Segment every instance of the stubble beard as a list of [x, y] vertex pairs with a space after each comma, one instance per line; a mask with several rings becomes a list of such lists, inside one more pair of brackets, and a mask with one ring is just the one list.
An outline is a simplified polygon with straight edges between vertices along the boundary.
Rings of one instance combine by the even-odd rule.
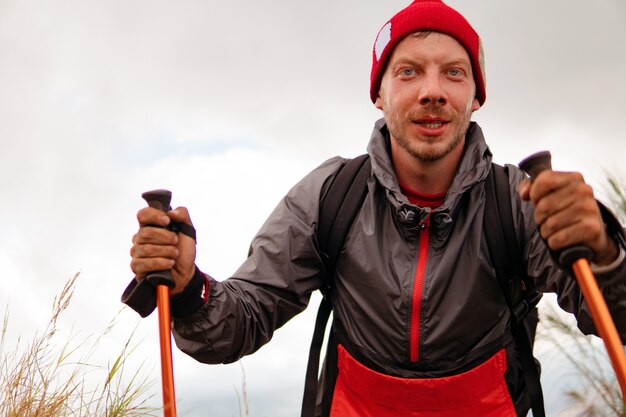
[[[391, 120], [387, 122], [387, 126], [390, 133], [398, 145], [414, 158], [423, 162], [432, 162], [440, 160], [444, 158], [455, 150], [463, 141], [468, 130], [471, 118], [471, 110], [469, 110], [462, 118], [459, 122], [459, 126], [453, 134], [452, 140], [445, 147], [433, 146], [432, 143], [440, 140], [440, 137], [429, 137], [421, 136], [411, 139], [407, 138], [402, 127], [402, 122], [398, 120]], [[410, 117], [403, 120], [412, 120]]]

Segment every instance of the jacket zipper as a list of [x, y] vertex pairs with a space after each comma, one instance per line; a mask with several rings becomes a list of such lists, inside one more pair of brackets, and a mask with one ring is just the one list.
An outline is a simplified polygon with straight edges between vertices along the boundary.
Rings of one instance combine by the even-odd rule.
[[410, 323], [410, 334], [409, 336], [410, 362], [417, 362], [419, 357], [418, 353], [420, 330], [420, 319], [421, 307], [424, 279], [428, 255], [429, 237], [429, 233], [430, 215], [421, 226], [418, 258], [414, 280], [412, 299], [412, 303]]

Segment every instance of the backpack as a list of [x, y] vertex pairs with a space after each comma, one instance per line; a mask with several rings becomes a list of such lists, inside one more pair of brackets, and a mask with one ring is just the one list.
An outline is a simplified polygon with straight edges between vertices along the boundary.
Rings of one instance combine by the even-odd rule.
[[[542, 295], [535, 290], [533, 281], [527, 277], [521, 251], [514, 227], [507, 171], [509, 169], [493, 163], [485, 182], [486, 200], [483, 231], [500, 286], [512, 315], [511, 332], [518, 350], [520, 363], [534, 417], [545, 417], [545, 413], [537, 363], [532, 352], [533, 344], [538, 318], [536, 306]], [[315, 417], [320, 355], [327, 323], [332, 309], [329, 294], [331, 288], [338, 256], [350, 228], [367, 195], [367, 182], [371, 175], [371, 162], [368, 155], [364, 154], [348, 161], [332, 179], [328, 189], [321, 199], [317, 238], [325, 266], [325, 284], [321, 289], [323, 297], [319, 307], [309, 353], [302, 406], [301, 417]]]

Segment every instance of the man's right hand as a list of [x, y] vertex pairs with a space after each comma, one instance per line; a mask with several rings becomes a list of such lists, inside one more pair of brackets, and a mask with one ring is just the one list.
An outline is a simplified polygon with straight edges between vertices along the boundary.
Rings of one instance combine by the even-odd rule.
[[181, 222], [192, 225], [188, 211], [185, 207], [179, 207], [166, 213], [154, 208], [147, 207], [136, 213], [139, 224], [139, 230], [132, 238], [133, 245], [130, 250], [132, 270], [139, 281], [145, 278], [148, 273], [155, 271], [170, 270], [176, 286], [171, 290], [171, 296], [181, 292], [193, 277], [195, 269], [196, 243], [194, 239], [181, 233], [177, 234], [165, 228], [172, 222]]

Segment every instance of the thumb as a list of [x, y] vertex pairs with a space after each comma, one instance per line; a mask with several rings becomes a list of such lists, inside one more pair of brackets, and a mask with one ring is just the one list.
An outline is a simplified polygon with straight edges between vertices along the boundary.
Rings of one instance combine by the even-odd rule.
[[177, 207], [176, 209], [172, 210], [167, 213], [171, 220], [175, 222], [180, 222], [185, 223], [191, 225], [193, 225], [188, 211], [187, 208], [183, 207]]

